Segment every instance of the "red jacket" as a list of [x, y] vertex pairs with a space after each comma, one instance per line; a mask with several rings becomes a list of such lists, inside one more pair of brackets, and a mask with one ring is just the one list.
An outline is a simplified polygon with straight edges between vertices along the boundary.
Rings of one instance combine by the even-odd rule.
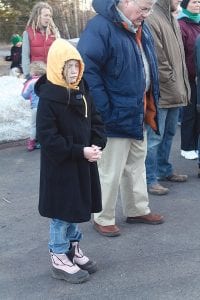
[[29, 26], [26, 30], [28, 33], [30, 45], [30, 62], [37, 61], [42, 61], [46, 63], [47, 61], [47, 57], [48, 51], [51, 45], [55, 39], [55, 35], [51, 34], [47, 37], [46, 38], [46, 34], [41, 33], [40, 31], [36, 31], [34, 35], [34, 33], [33, 29], [30, 27]]

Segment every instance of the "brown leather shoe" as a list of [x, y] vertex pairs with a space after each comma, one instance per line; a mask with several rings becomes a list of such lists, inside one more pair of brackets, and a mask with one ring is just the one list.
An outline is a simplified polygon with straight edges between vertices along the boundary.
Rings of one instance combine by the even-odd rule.
[[105, 236], [111, 237], [115, 237], [120, 235], [120, 231], [118, 227], [115, 225], [113, 225], [103, 226], [95, 222], [94, 223], [94, 229], [102, 235]]
[[161, 224], [164, 222], [164, 217], [158, 214], [154, 214], [150, 213], [149, 214], [141, 216], [133, 217], [127, 217], [126, 222], [131, 224], [136, 223], [142, 223], [154, 225]]

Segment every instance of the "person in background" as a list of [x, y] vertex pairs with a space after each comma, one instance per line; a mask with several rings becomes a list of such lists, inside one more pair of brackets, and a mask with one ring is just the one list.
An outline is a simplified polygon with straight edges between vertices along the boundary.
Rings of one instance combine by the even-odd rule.
[[37, 110], [39, 99], [39, 97], [35, 94], [34, 89], [35, 84], [40, 77], [46, 73], [46, 65], [44, 62], [40, 61], [35, 61], [30, 64], [30, 79], [28, 79], [25, 83], [22, 91], [22, 95], [26, 100], [30, 100], [31, 108], [31, 122], [30, 137], [27, 143], [27, 147], [28, 151], [32, 151], [35, 149], [41, 148], [37, 142], [36, 135], [36, 118]]
[[196, 106], [197, 112], [197, 124], [198, 142], [198, 176], [200, 179], [200, 35], [199, 35], [196, 40], [195, 48], [196, 60], [196, 73], [197, 79], [196, 77], [197, 91], [197, 102]]
[[39, 211], [42, 216], [50, 218], [50, 233], [49, 248], [52, 265], [53, 278], [63, 279], [69, 282], [76, 283], [80, 283], [88, 280], [89, 274], [94, 273], [97, 269], [97, 264], [82, 253], [79, 243], [82, 238], [82, 234], [77, 224], [78, 223], [89, 221], [92, 212], [100, 212], [102, 207], [101, 200], [101, 191], [97, 165], [96, 161], [101, 158], [102, 149], [106, 146], [106, 139], [104, 127], [100, 116], [97, 112], [90, 96], [89, 96], [87, 87], [82, 79], [84, 67], [80, 54], [70, 43], [63, 39], [57, 39], [50, 48], [47, 61], [47, 80], [44, 76], [36, 84], [36, 91], [40, 98], [38, 107], [37, 120], [37, 133], [41, 148], [40, 188], [39, 201]]
[[[177, 18], [182, 9], [180, 6], [180, 4], [178, 4], [178, 6], [176, 10], [177, 11], [172, 12], [172, 15], [176, 18]], [[179, 110], [178, 123], [176, 123], [180, 126], [181, 125], [182, 115], [182, 107], [180, 107]]]
[[31, 12], [30, 17], [27, 23], [26, 29], [23, 34], [22, 55], [22, 66], [24, 75], [27, 79], [30, 74], [30, 63], [34, 61], [42, 61], [46, 64], [47, 58], [48, 50], [54, 40], [59, 37], [59, 33], [54, 23], [52, 18], [53, 12], [52, 8], [47, 2], [43, 2], [36, 3]]
[[176, 18], [177, 18], [182, 9], [180, 5], [180, 3], [179, 3], [176, 10], [172, 12], [172, 15]]
[[182, 10], [178, 17], [179, 24], [181, 29], [183, 42], [185, 51], [186, 62], [191, 90], [191, 96], [189, 105], [183, 108], [182, 114], [181, 131], [181, 155], [186, 159], [198, 159], [198, 131], [197, 129], [198, 115], [196, 107], [197, 97], [196, 83], [195, 52], [195, 44], [197, 36], [200, 34], [200, 1], [196, 0], [183, 0], [181, 3]]
[[11, 48], [11, 53], [10, 55], [5, 57], [6, 62], [7, 61], [11, 61], [11, 65], [10, 67], [11, 69], [10, 74], [11, 76], [20, 77], [21, 74], [22, 76], [22, 68], [21, 64], [22, 60], [22, 38], [20, 35], [16, 34], [13, 34], [11, 38], [11, 42], [13, 45]]
[[158, 181], [183, 182], [187, 181], [188, 175], [177, 174], [169, 160], [173, 139], [175, 135], [177, 126], [180, 107], [187, 106], [190, 95], [190, 90], [185, 62], [184, 48], [183, 46], [181, 34], [178, 23], [173, 14], [177, 9], [180, 0], [157, 0], [154, 6], [153, 13], [145, 20], [150, 27], [154, 39], [158, 60], [158, 64], [160, 88], [158, 121], [159, 123], [160, 135], [156, 135], [151, 128], [147, 125], [147, 146], [146, 171], [148, 190], [149, 193], [155, 195], [166, 195], [170, 190]]
[[94, 229], [102, 235], [112, 237], [120, 235], [120, 230], [116, 223], [115, 212], [119, 189], [123, 205], [123, 212], [126, 218], [126, 222], [130, 224], [141, 223], [157, 225], [164, 222], [164, 217], [158, 214], [151, 213], [149, 206], [149, 200], [147, 192], [145, 163], [146, 151], [146, 133], [144, 123], [148, 122], [156, 133], [159, 133], [157, 121], [157, 104], [159, 92], [157, 63], [153, 41], [150, 31], [143, 21], [152, 12], [154, 0], [121, 0], [93, 0], [93, 6], [98, 15], [89, 21], [79, 40], [78, 48], [83, 58], [85, 65], [84, 77], [88, 84], [93, 98], [105, 124], [108, 141], [99, 164], [99, 168], [102, 191], [103, 211], [94, 215]]

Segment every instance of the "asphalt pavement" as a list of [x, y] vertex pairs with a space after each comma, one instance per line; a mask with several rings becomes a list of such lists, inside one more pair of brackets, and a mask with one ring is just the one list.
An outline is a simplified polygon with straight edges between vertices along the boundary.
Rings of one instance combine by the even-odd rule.
[[106, 299], [125, 300], [200, 300], [200, 180], [197, 176], [197, 161], [188, 161], [180, 156], [180, 135], [178, 127], [171, 155], [171, 159], [177, 172], [190, 175], [187, 183], [162, 183], [170, 189], [170, 194], [163, 196], [150, 196], [150, 206], [153, 212], [164, 214], [166, 221], [163, 225], [127, 224], [122, 213], [120, 198], [117, 207], [117, 224], [121, 230], [121, 236], [113, 238], [100, 236], [92, 227], [92, 222], [85, 223], [80, 225], [85, 237], [81, 243], [81, 247], [87, 255], [97, 261], [99, 268], [98, 272], [91, 275], [88, 282], [78, 285], [69, 284], [64, 281], [52, 279], [50, 269], [51, 265], [47, 247], [48, 239], [48, 219], [41, 217], [38, 212], [39, 158], [40, 154], [38, 150], [28, 153], [24, 145], [9, 147], [0, 144], [0, 266], [0, 300], [58, 300], [95, 300]]

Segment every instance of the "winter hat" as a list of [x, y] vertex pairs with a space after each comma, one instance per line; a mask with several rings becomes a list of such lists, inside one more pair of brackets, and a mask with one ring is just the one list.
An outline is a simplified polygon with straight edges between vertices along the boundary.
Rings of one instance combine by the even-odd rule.
[[22, 42], [22, 38], [17, 34], [16, 34], [12, 36], [11, 39], [11, 43], [15, 46], [17, 43]]
[[188, 3], [191, 1], [189, 0], [183, 0], [180, 4], [181, 7], [185, 9], [187, 9]]
[[[77, 49], [71, 44], [67, 41], [61, 38], [57, 38], [52, 44], [49, 50], [47, 60], [47, 78], [51, 83], [64, 87], [71, 89], [77, 89], [77, 87], [82, 78], [84, 69], [84, 64], [82, 60], [81, 56]], [[72, 84], [67, 83], [65, 79], [63, 77], [63, 71], [65, 64], [68, 60], [78, 60], [80, 68], [78, 77], [76, 82]]]

